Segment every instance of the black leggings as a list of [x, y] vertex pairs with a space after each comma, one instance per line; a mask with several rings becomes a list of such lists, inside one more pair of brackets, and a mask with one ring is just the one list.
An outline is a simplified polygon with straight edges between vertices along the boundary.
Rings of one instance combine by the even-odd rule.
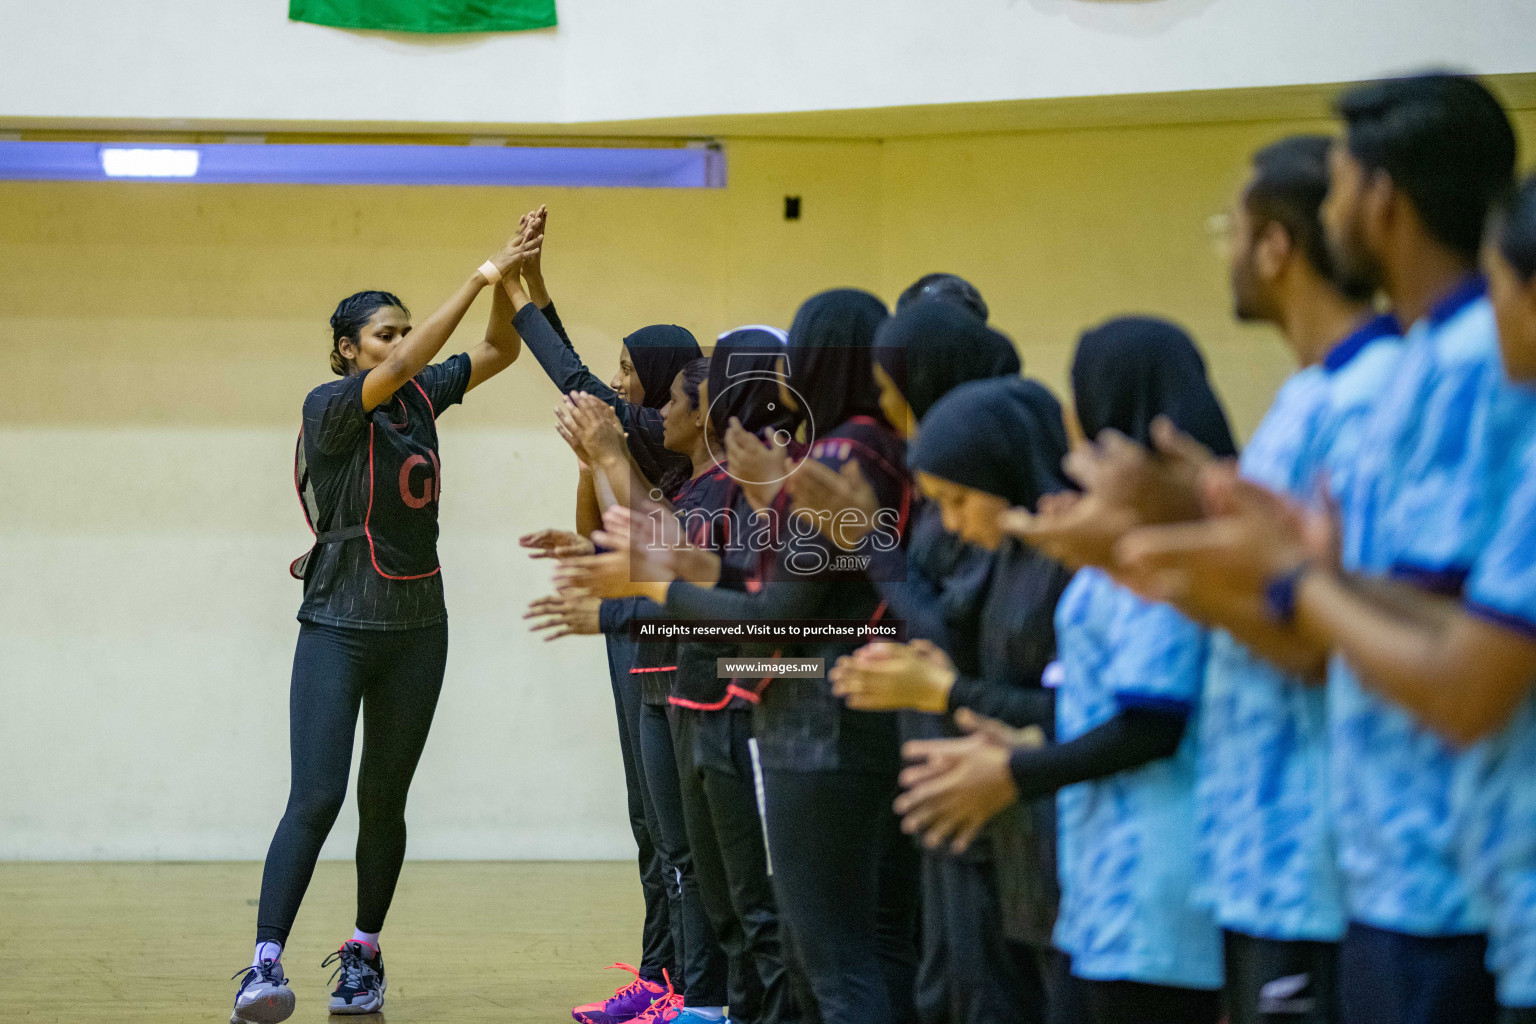
[[1485, 968], [1487, 944], [1485, 935], [1419, 936], [1351, 922], [1339, 949], [1338, 974], [1342, 1021], [1346, 1024], [1490, 1024], [1498, 1018], [1494, 979]]
[[635, 663], [636, 646], [624, 631], [605, 634], [611, 683], [618, 725], [621, 757], [625, 774], [629, 824], [637, 846], [638, 865], [645, 910], [642, 932], [642, 948], [639, 970], [641, 977], [661, 985], [665, 970], [676, 975], [680, 932], [681, 898], [674, 870], [662, 854], [663, 844], [643, 772], [640, 726], [642, 703], [639, 676], [629, 673]]
[[705, 712], [675, 707], [672, 714], [677, 776], [699, 890], [720, 943], [733, 959], [729, 999], [733, 1019], [776, 1024], [800, 1020], [780, 934], [779, 916], [770, 876], [764, 823], [759, 811], [755, 773], [750, 750], [751, 710], [729, 709]]
[[1085, 1011], [1087, 1024], [1216, 1024], [1221, 1017], [1221, 992], [1200, 990], [1127, 981], [1100, 981], [1074, 979], [1078, 1001]]
[[257, 941], [285, 943], [322, 847], [345, 798], [359, 707], [363, 713], [364, 739], [358, 782], [359, 836], [356, 850], [358, 931], [381, 932], [395, 888], [406, 848], [405, 806], [409, 785], [427, 737], [443, 681], [447, 653], [448, 625], [397, 631], [364, 630], [327, 626], [301, 623], [290, 689], [291, 788], [288, 803], [266, 857], [258, 916]]
[[728, 1002], [728, 959], [718, 940], [705, 907], [688, 834], [670, 721], [674, 710], [665, 706], [645, 704], [639, 709], [640, 769], [649, 794], [649, 805], [658, 828], [658, 845], [663, 860], [669, 865], [678, 897], [672, 923], [678, 973], [671, 980], [687, 1006], [720, 1006]]
[[783, 922], [791, 932], [796, 952], [826, 1024], [906, 1023], [916, 1019], [913, 991], [917, 960], [915, 938], [920, 869], [916, 850], [900, 830], [891, 805], [899, 790], [893, 773], [837, 770], [802, 772], [764, 768], [766, 812], [774, 886]]
[[946, 852], [926, 851], [922, 854], [921, 955], [915, 992], [919, 1019], [926, 1024], [987, 1024], [994, 1021], [1039, 1024], [1045, 1020], [1047, 985], [1039, 954], [1031, 947], [1010, 941], [1005, 935], [994, 864], [987, 858], [953, 856]]

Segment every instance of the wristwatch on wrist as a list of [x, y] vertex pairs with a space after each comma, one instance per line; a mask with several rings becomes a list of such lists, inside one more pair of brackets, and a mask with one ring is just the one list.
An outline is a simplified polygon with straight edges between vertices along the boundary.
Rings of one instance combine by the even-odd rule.
[[1266, 583], [1264, 589], [1265, 608], [1268, 614], [1274, 621], [1286, 626], [1294, 625], [1296, 617], [1296, 597], [1299, 584], [1312, 567], [1309, 562], [1302, 562], [1291, 570], [1271, 578]]

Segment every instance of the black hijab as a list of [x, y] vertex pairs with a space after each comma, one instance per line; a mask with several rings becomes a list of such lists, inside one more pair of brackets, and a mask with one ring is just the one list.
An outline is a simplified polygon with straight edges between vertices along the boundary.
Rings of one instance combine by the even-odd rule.
[[653, 325], [637, 330], [623, 340], [643, 389], [644, 397], [641, 404], [648, 408], [659, 409], [667, 403], [674, 378], [688, 362], [701, 357], [702, 353], [694, 336], [685, 328], [674, 325]]
[[816, 436], [827, 436], [852, 417], [864, 414], [884, 423], [872, 369], [872, 355], [876, 330], [889, 316], [883, 303], [870, 293], [854, 289], [838, 289], [817, 294], [801, 306], [790, 329], [788, 339], [789, 381], [805, 404]]
[[1059, 401], [1039, 382], [1017, 377], [1000, 377], [961, 383], [936, 403], [925, 418], [909, 458], [913, 468], [954, 483], [1006, 498], [1010, 504], [1034, 509], [1041, 495], [1072, 488], [1060, 466], [1069, 446]]
[[781, 331], [754, 326], [735, 329], [720, 336], [710, 358], [706, 398], [709, 404], [709, 419], [717, 437], [723, 438], [731, 417], [738, 418], [744, 429], [756, 435], [765, 429], [793, 429], [799, 416], [783, 403], [779, 390], [780, 361], [786, 353]]
[[876, 333], [874, 359], [896, 384], [919, 422], [937, 401], [956, 386], [969, 381], [1020, 374], [1022, 364], [1010, 340], [963, 309], [941, 301], [926, 299], [913, 303], [882, 323]]
[[1224, 412], [1207, 379], [1205, 362], [1187, 333], [1171, 322], [1149, 317], [1121, 317], [1086, 331], [1080, 338], [1071, 372], [1077, 415], [1085, 435], [1091, 440], [1106, 428], [1114, 428], [1144, 446], [1150, 446], [1150, 422], [1159, 415], [1167, 415], [1175, 425], [1221, 457], [1236, 455], [1236, 448]]

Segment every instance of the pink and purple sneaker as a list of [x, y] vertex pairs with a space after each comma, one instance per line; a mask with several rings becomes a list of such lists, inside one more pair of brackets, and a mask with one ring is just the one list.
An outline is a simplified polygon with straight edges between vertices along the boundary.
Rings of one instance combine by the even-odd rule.
[[637, 969], [627, 964], [615, 963], [607, 969], [622, 969], [636, 976], [634, 980], [617, 989], [612, 996], [605, 1000], [576, 1007], [572, 1012], [573, 1018], [581, 1024], [627, 1024], [651, 1010], [658, 1001], [669, 1001], [679, 999], [673, 994], [669, 978], [665, 986], [641, 977]]

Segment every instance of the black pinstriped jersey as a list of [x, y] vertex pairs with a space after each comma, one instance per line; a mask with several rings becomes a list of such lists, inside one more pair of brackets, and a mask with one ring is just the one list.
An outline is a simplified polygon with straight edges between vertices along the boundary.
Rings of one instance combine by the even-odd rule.
[[[470, 358], [464, 353], [427, 367], [398, 392], [391, 401], [367, 413], [362, 406], [363, 373], [328, 382], [311, 391], [303, 403], [303, 454], [318, 516], [312, 526], [321, 533], [363, 523], [368, 515], [371, 492], [370, 430], [391, 432], [427, 453], [412, 470], [399, 474], [402, 497], [414, 507], [430, 508], [434, 514], [439, 490], [435, 417], [462, 399], [470, 377]], [[368, 629], [401, 630], [436, 625], [447, 620], [440, 574], [399, 573], [378, 564], [375, 539], [365, 536], [322, 545], [315, 550], [306, 571], [299, 619], [319, 624]], [[413, 559], [435, 565], [435, 524], [428, 537], [418, 534], [404, 541], [414, 548], [432, 548], [404, 552]], [[397, 480], [379, 481], [378, 487], [396, 488]]]

